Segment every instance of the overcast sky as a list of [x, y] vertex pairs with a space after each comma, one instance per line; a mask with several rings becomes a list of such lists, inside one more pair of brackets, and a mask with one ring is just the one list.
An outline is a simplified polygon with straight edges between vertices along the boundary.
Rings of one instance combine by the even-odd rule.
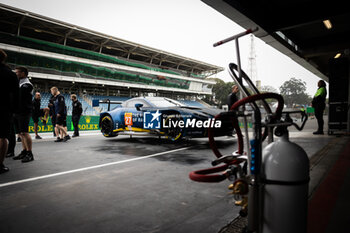
[[[234, 43], [229, 43], [213, 49], [212, 43], [243, 31], [244, 29], [199, 0], [101, 0], [97, 1], [85, 0], [62, 0], [58, 1], [38, 0], [0, 0], [0, 2], [12, 6], [80, 26], [145, 45], [191, 58], [226, 68], [225, 70], [215, 76], [226, 81], [232, 81], [227, 70], [228, 63], [236, 61]], [[255, 39], [257, 71], [257, 76], [263, 85], [269, 85], [278, 89], [284, 82], [292, 77], [300, 78], [307, 83], [307, 93], [312, 96], [316, 91], [319, 78], [259, 39]], [[247, 71], [250, 40], [248, 36], [240, 39], [242, 65], [244, 70]]]

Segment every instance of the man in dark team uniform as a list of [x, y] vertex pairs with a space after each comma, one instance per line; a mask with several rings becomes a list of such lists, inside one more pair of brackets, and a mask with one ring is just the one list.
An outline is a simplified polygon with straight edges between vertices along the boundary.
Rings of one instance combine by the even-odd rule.
[[74, 129], [74, 133], [72, 137], [78, 137], [79, 135], [79, 128], [78, 126], [79, 122], [83, 109], [82, 110], [82, 105], [77, 98], [78, 97], [74, 94], [72, 94], [71, 97], [73, 110], [72, 111], [72, 120]]
[[32, 98], [33, 86], [28, 78], [28, 70], [24, 67], [17, 67], [15, 70], [17, 76], [19, 80], [19, 109], [18, 113], [15, 117], [16, 134], [17, 133], [20, 135], [23, 149], [21, 153], [12, 158], [16, 160], [21, 160], [23, 163], [33, 161], [34, 157], [32, 153], [32, 140], [29, 134], [28, 129], [32, 111]]
[[48, 105], [49, 111], [49, 116], [50, 114], [53, 130], [53, 134], [55, 138], [56, 135], [56, 128], [55, 130], [56, 122], [56, 115], [54, 110], [54, 106], [55, 96], [52, 95], [49, 101]]
[[9, 171], [9, 168], [4, 165], [3, 162], [8, 149], [8, 143], [7, 138], [9, 138], [12, 125], [12, 119], [13, 113], [17, 111], [18, 103], [18, 99], [19, 85], [17, 77], [5, 63], [7, 56], [5, 52], [0, 49], [0, 105], [1, 109], [0, 120], [0, 174], [4, 173]]
[[49, 110], [49, 108], [45, 108], [41, 109], [41, 96], [39, 92], [36, 92], [33, 101], [33, 106], [32, 117], [34, 124], [35, 139], [42, 139], [38, 134], [38, 127], [39, 117], [40, 119], [43, 117], [44, 117], [42, 120], [43, 124], [46, 125], [46, 121], [48, 116]]
[[57, 87], [52, 87], [51, 89], [51, 93], [55, 98], [53, 103], [54, 107], [54, 113], [56, 116], [56, 131], [57, 139], [54, 141], [57, 142], [66, 141], [70, 139], [70, 138], [67, 133], [66, 126], [67, 108], [66, 108], [64, 96], [60, 94]]
[[[239, 89], [237, 85], [233, 85], [232, 87], [232, 91], [228, 96], [227, 98], [228, 110], [232, 109], [231, 108], [239, 99], [237, 95], [237, 94], [239, 91]], [[236, 122], [237, 125], [238, 123], [238, 117], [237, 119], [235, 112], [234, 114], [234, 118]], [[234, 132], [233, 133], [234, 135]]]
[[232, 88], [232, 92], [228, 95], [227, 102], [229, 111], [230, 110], [233, 104], [238, 101], [237, 93], [239, 92], [238, 86], [237, 85], [233, 85]]

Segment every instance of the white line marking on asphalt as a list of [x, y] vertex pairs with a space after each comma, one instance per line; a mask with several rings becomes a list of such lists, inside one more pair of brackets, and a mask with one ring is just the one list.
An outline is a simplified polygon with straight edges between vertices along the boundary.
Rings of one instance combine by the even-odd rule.
[[130, 159], [119, 161], [108, 163], [93, 166], [82, 168], [67, 171], [50, 174], [31, 178], [14, 181], [0, 184], [0, 188], [13, 185], [29, 182], [48, 178], [53, 177], [59, 176], [67, 174], [75, 173], [88, 170], [104, 167], [119, 164], [131, 162], [139, 160], [141, 160], [158, 156], [171, 153], [180, 151], [185, 150], [191, 147], [190, 145], [189, 147], [185, 147], [172, 150], [149, 155]]

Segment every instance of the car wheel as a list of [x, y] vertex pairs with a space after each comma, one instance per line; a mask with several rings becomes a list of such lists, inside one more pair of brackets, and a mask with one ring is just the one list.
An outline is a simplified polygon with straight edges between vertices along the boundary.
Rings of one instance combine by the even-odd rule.
[[107, 115], [103, 117], [101, 121], [101, 130], [102, 134], [106, 137], [113, 137], [117, 136], [117, 134], [113, 134], [113, 122], [112, 118], [108, 115]]
[[[176, 142], [174, 141], [179, 141], [182, 137], [182, 135], [183, 129], [178, 127], [170, 127], [172, 128], [167, 128], [165, 131], [166, 137], [171, 141]], [[184, 120], [181, 117], [179, 118], [176, 117], [176, 114], [168, 116], [165, 120], [166, 125], [170, 119], [174, 121], [175, 120]]]

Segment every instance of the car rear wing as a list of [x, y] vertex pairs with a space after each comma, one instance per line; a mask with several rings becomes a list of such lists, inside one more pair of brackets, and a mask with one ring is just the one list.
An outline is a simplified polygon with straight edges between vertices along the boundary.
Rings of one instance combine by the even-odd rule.
[[97, 99], [93, 99], [92, 102], [92, 107], [99, 107], [100, 103], [107, 103], [108, 105], [108, 111], [110, 111], [110, 105], [113, 104], [121, 104], [124, 102], [122, 101], [112, 101], [109, 99], [102, 99], [104, 100]]

